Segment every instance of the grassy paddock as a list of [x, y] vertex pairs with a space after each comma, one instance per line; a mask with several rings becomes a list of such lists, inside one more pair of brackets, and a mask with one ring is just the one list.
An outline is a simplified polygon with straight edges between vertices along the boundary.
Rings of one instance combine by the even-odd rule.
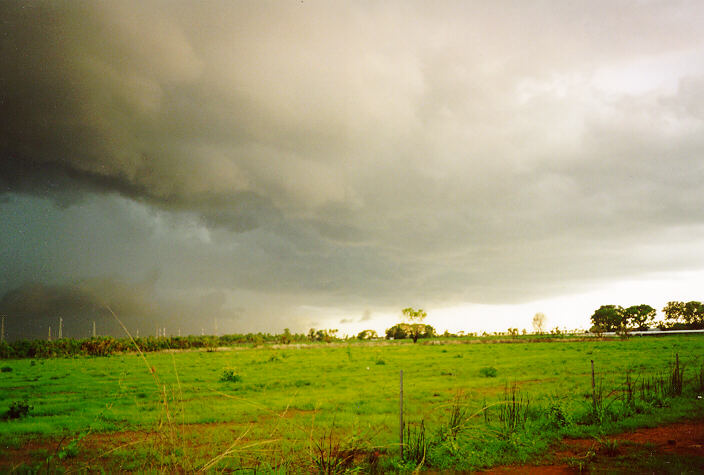
[[[0, 419], [0, 469], [14, 468], [19, 450], [36, 445], [36, 450], [22, 453], [21, 462], [33, 468], [64, 466], [145, 469], [253, 468], [288, 471], [338, 471], [355, 466], [368, 470], [410, 470], [418, 466], [465, 469], [528, 461], [544, 453], [550, 444], [561, 436], [596, 436], [627, 428], [704, 415], [702, 399], [704, 336], [675, 336], [596, 341], [531, 342], [508, 344], [350, 344], [246, 348], [212, 352], [198, 351], [152, 353], [143, 358], [136, 354], [101, 357], [1, 361], [0, 386], [0, 415], [25, 402], [29, 413]], [[398, 457], [398, 375], [403, 368], [405, 384], [406, 458]], [[681, 395], [670, 390], [675, 355], [679, 355], [683, 384]], [[596, 388], [592, 390], [590, 360], [596, 363]]]

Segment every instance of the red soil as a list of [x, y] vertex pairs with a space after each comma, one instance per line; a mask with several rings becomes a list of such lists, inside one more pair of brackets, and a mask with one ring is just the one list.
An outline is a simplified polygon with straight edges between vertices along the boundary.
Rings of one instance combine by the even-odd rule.
[[[702, 458], [700, 466], [704, 466], [704, 420], [699, 420], [672, 424], [659, 427], [638, 429], [634, 431], [604, 437], [601, 441], [594, 439], [566, 439], [562, 440], [550, 457], [550, 461], [543, 465], [507, 466], [495, 467], [482, 473], [493, 474], [501, 473], [534, 474], [559, 474], [574, 473], [578, 471], [576, 467], [571, 467], [567, 464], [567, 460], [585, 458], [590, 451], [595, 454], [610, 456], [625, 456], [629, 453], [636, 453], [646, 447], [654, 454], [665, 454], [700, 457]], [[608, 471], [608, 461], [596, 460], [594, 464], [597, 469], [602, 468]], [[614, 453], [608, 453], [608, 448], [604, 447], [604, 441], [617, 441], [613, 448]], [[639, 470], [634, 466], [634, 472]]]

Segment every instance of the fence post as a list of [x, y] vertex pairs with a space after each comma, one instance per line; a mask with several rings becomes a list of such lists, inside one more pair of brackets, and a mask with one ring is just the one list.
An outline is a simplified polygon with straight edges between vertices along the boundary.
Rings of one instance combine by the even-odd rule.
[[399, 429], [400, 451], [401, 459], [403, 459], [403, 451], [404, 447], [403, 436], [404, 423], [403, 418], [403, 370], [400, 370], [400, 386], [399, 409]]
[[591, 377], [592, 393], [592, 397], [595, 413], [597, 409], [595, 385], [594, 360], [590, 360], [591, 362]]
[[680, 354], [676, 353], [676, 366], [675, 364], [676, 371], [680, 372], [679, 371], [679, 355]]

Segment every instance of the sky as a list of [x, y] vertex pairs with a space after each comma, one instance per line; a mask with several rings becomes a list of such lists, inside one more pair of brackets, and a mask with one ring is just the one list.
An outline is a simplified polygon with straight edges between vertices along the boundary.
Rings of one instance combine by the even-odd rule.
[[135, 333], [223, 333], [338, 328], [343, 335], [369, 328], [380, 332], [400, 320], [402, 307], [423, 307], [437, 331], [491, 331], [530, 328], [533, 314], [543, 311], [549, 328], [589, 328], [589, 316], [601, 305], [649, 304], [659, 309], [669, 300], [703, 300], [704, 249], [704, 3], [697, 1], [398, 1], [378, 2], [296, 1], [1, 2], [0, 8], [0, 305], [9, 338], [42, 337], [63, 318], [65, 335], [87, 337], [94, 319], [99, 333], [122, 335], [107, 306]]

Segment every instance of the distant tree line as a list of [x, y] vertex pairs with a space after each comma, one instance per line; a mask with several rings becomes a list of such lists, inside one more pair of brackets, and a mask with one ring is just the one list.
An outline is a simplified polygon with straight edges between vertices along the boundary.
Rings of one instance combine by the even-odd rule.
[[135, 351], [135, 342], [143, 352], [151, 352], [170, 349], [196, 349], [201, 348], [213, 350], [218, 347], [242, 345], [256, 345], [268, 343], [282, 343], [309, 342], [309, 337], [303, 334], [292, 334], [287, 328], [283, 334], [258, 333], [236, 334], [217, 336], [207, 335], [203, 336], [165, 337], [158, 337], [134, 338], [134, 344], [130, 338], [116, 338], [109, 336], [105, 336], [83, 339], [66, 338], [53, 340], [20, 340], [0, 343], [0, 358], [41, 358], [75, 356], [105, 356], [117, 353]]
[[[53, 340], [19, 340], [11, 342], [4, 341], [0, 342], [0, 358], [41, 358], [83, 356], [106, 356], [118, 353], [136, 351], [135, 343], [144, 353], [172, 349], [202, 349], [213, 350], [219, 347], [246, 345], [310, 343], [317, 342], [327, 343], [349, 339], [338, 337], [338, 329], [310, 329], [307, 334], [292, 333], [287, 327], [281, 334], [259, 333], [194, 336], [151, 337], [135, 338], [134, 342], [129, 338], [117, 338], [109, 336], [102, 336], [83, 339], [65, 338]], [[409, 339], [428, 338], [436, 336], [435, 330], [430, 325], [401, 323], [392, 327], [386, 331], [386, 339]], [[369, 340], [379, 338], [375, 330], [364, 330], [355, 337], [360, 340]]]
[[594, 333], [611, 332], [626, 333], [633, 330], [646, 330], [657, 323], [657, 328], [664, 330], [681, 330], [704, 329], [704, 305], [698, 301], [683, 302], [671, 301], [662, 310], [665, 316], [664, 321], [655, 322], [656, 311], [653, 307], [643, 304], [625, 308], [614, 305], [604, 305], [597, 309], [591, 317], [592, 326], [590, 331]]
[[[338, 337], [338, 329], [310, 329], [307, 334], [292, 333], [288, 328], [280, 334], [260, 333], [194, 336], [153, 337], [135, 338], [134, 342], [129, 338], [119, 338], [104, 336], [82, 339], [67, 338], [52, 340], [19, 340], [11, 342], [0, 342], [0, 358], [41, 358], [83, 356], [106, 356], [119, 353], [136, 351], [135, 343], [144, 352], [150, 352], [173, 349], [202, 349], [213, 350], [219, 347], [246, 345], [310, 343], [317, 342], [327, 343], [349, 339], [348, 337]], [[429, 325], [401, 323], [386, 330], [386, 339], [408, 339], [431, 338], [437, 336], [433, 327]], [[375, 330], [363, 330], [355, 336], [358, 340], [370, 340], [379, 338]]]
[[[339, 337], [337, 329], [310, 329], [307, 334], [292, 333], [287, 327], [281, 334], [261, 333], [233, 334], [218, 336], [151, 337], [131, 339], [105, 336], [83, 339], [64, 338], [51, 341], [45, 340], [19, 340], [12, 342], [0, 341], [0, 358], [39, 358], [77, 356], [105, 356], [117, 353], [136, 351], [135, 342], [144, 353], [170, 349], [195, 349], [202, 348], [212, 350], [216, 348], [239, 345], [286, 344], [312, 342], [326, 343], [348, 339]], [[623, 333], [633, 330], [644, 330], [655, 324], [656, 309], [648, 305], [637, 305], [626, 308], [614, 305], [603, 305], [591, 315], [592, 326], [590, 331], [596, 333], [613, 331]], [[683, 302], [671, 301], [663, 309], [665, 320], [657, 324], [658, 328], [665, 330], [690, 329], [704, 329], [704, 304], [697, 301]], [[419, 339], [438, 337], [434, 328], [422, 322], [427, 314], [421, 309], [409, 308], [401, 310], [406, 322], [399, 323], [386, 330], [384, 338], [398, 340], [411, 339], [415, 342]], [[363, 330], [356, 335], [357, 340], [370, 340], [379, 338], [375, 330]], [[542, 333], [545, 319], [544, 314], [536, 314], [533, 321], [534, 327]], [[510, 328], [507, 334], [516, 337], [519, 332], [517, 328]], [[553, 336], [562, 334], [557, 327], [549, 332]], [[445, 336], [461, 336], [445, 332]]]

